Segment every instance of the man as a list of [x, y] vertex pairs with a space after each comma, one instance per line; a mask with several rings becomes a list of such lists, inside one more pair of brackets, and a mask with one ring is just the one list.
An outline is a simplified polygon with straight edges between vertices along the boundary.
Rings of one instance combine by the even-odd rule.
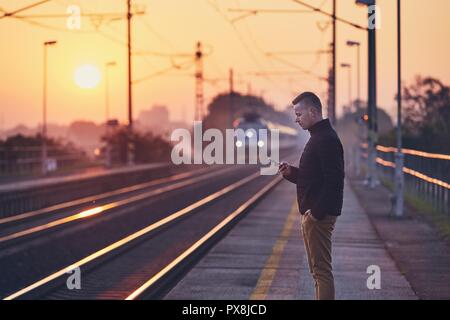
[[297, 198], [299, 210], [302, 216], [301, 225], [310, 271], [315, 282], [316, 300], [333, 300], [335, 297], [334, 280], [332, 272], [332, 244], [331, 239], [337, 217], [341, 214], [343, 201], [344, 169], [343, 149], [339, 138], [330, 123], [328, 119], [323, 119], [320, 99], [314, 93], [306, 92], [298, 96], [293, 102], [297, 122], [304, 130], [308, 130], [311, 136], [303, 151], [298, 168], [285, 163], [280, 164], [279, 169], [283, 177], [297, 186]]

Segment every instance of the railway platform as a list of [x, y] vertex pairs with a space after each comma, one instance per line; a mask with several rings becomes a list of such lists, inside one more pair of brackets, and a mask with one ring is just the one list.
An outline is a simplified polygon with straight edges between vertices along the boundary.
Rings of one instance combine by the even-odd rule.
[[[287, 181], [283, 181], [276, 187], [242, 220], [196, 264], [176, 286], [166, 295], [165, 299], [261, 300], [267, 299], [276, 300], [298, 299], [305, 300], [314, 299], [314, 285], [310, 275], [300, 229], [300, 216], [297, 209], [294, 186]], [[346, 182], [343, 214], [338, 219], [333, 236], [333, 264], [336, 292], [336, 299], [418, 299], [409, 283], [399, 269], [387, 250], [385, 244], [378, 235], [350, 186]], [[379, 267], [381, 289], [368, 288], [368, 279], [372, 274], [373, 266]]]

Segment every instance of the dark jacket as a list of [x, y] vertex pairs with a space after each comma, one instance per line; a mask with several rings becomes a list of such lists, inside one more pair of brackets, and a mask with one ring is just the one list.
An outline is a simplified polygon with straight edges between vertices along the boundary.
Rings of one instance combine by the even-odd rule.
[[299, 167], [292, 167], [292, 174], [284, 178], [297, 185], [297, 197], [299, 209], [302, 215], [309, 209], [311, 209], [311, 213], [316, 219], [321, 220], [327, 215], [340, 216], [343, 203], [344, 171], [344, 165], [343, 148], [339, 138], [327, 118], [317, 123], [309, 129], [311, 136], [305, 147], [300, 160]]

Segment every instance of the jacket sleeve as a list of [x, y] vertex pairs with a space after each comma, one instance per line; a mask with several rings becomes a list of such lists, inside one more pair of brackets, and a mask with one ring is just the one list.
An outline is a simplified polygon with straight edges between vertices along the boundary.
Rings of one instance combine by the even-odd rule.
[[292, 171], [290, 175], [283, 176], [284, 178], [292, 183], [297, 184], [298, 178], [298, 168], [293, 166], [290, 166]]
[[338, 196], [337, 192], [342, 188], [343, 174], [343, 161], [342, 148], [339, 142], [333, 139], [324, 139], [316, 146], [315, 150], [323, 177], [323, 182], [316, 201], [314, 205], [311, 209], [311, 213], [316, 219], [321, 220], [334, 209]]

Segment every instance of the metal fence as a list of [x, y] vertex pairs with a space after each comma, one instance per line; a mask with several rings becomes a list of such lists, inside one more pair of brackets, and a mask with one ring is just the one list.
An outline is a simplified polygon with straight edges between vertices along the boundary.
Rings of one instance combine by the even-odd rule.
[[[41, 147], [37, 146], [15, 146], [13, 147], [0, 147], [0, 176], [18, 176], [30, 174], [40, 174], [42, 167]], [[66, 150], [62, 151], [60, 148], [52, 147], [48, 147], [48, 161], [52, 161], [56, 170], [80, 166], [87, 162], [87, 156], [78, 150]]]
[[[421, 151], [409, 149], [403, 149], [404, 159], [404, 178], [405, 190], [410, 194], [424, 201], [430, 205], [437, 211], [450, 216], [450, 155], [429, 153]], [[395, 155], [397, 148], [388, 147], [377, 145], [377, 155], [378, 173], [394, 183], [395, 165]], [[367, 147], [364, 143], [361, 148], [365, 149]]]

